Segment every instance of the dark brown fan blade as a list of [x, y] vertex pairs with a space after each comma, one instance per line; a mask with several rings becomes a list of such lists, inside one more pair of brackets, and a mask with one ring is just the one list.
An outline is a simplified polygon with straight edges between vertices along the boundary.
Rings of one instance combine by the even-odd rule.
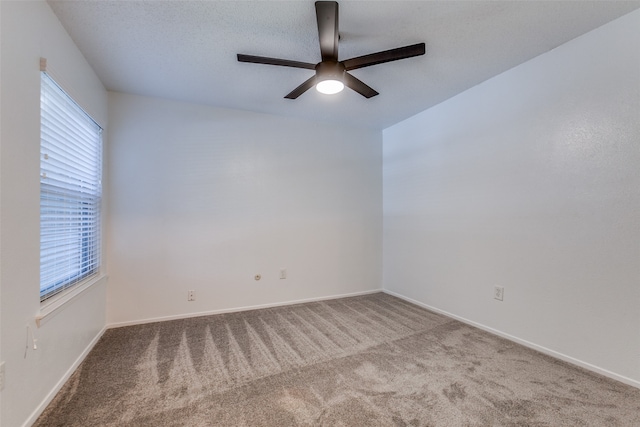
[[338, 61], [338, 56], [339, 25], [338, 23], [338, 3], [334, 1], [315, 1], [319, 39], [322, 61], [329, 60]]
[[347, 71], [374, 65], [382, 63], [404, 59], [425, 54], [425, 43], [420, 43], [418, 44], [392, 49], [341, 61]]
[[239, 62], [243, 62], [263, 64], [272, 65], [283, 66], [315, 70], [315, 64], [306, 63], [297, 61], [257, 56], [247, 55], [241, 54], [237, 54], [237, 58]]
[[348, 87], [362, 95], [367, 98], [370, 98], [377, 95], [379, 93], [364, 83], [360, 80], [348, 73], [344, 73], [344, 84]]
[[304, 82], [291, 92], [284, 97], [287, 99], [295, 99], [297, 98], [309, 89], [315, 85], [316, 77], [315, 75], [310, 78]]

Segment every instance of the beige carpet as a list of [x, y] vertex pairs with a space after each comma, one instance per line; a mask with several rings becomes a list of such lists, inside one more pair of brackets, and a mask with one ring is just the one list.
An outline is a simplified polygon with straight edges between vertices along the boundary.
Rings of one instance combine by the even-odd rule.
[[640, 426], [640, 390], [573, 366], [382, 293], [373, 295], [128, 327], [108, 330], [37, 422], [36, 426], [443, 426]]

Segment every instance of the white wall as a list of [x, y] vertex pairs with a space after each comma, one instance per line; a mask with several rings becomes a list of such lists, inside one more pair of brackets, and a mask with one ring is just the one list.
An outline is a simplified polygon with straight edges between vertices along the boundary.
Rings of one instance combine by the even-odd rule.
[[[383, 131], [384, 251], [383, 288], [555, 353], [640, 387], [640, 11], [636, 11], [483, 83], [439, 105]], [[505, 286], [504, 303], [493, 300], [493, 285]]]
[[[0, 359], [6, 362], [6, 387], [1, 393], [0, 425], [9, 427], [18, 426], [30, 421], [64, 376], [105, 326], [106, 289], [103, 283], [87, 291], [49, 319], [38, 330], [33, 320], [40, 310], [39, 293], [39, 157], [40, 135], [40, 57], [45, 57], [63, 84], [92, 115], [104, 126], [107, 118], [107, 94], [99, 81], [46, 3], [27, 1], [16, 2], [2, 1], [0, 5], [1, 13], [1, 79], [0, 228], [0, 258], [1, 308]], [[26, 324], [34, 328], [38, 343], [38, 350], [30, 350], [25, 354]]]
[[[116, 324], [323, 297], [381, 289], [382, 171], [382, 134], [378, 131], [341, 127], [281, 117], [112, 93], [109, 100], [110, 140], [110, 197], [108, 322]], [[187, 290], [196, 290], [196, 301], [187, 303]], [[279, 280], [279, 268], [287, 268], [288, 279]], [[262, 274], [262, 280], [254, 281], [254, 274]]]

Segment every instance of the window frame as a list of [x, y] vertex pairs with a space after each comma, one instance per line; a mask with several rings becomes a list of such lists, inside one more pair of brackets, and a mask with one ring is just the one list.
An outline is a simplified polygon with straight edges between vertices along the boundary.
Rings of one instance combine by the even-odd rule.
[[[40, 106], [41, 110], [40, 169], [40, 301], [43, 306], [57, 301], [73, 291], [81, 291], [100, 278], [102, 271], [102, 188], [103, 162], [103, 129], [50, 74], [42, 69], [41, 74]], [[56, 101], [47, 102], [44, 96], [56, 96]], [[51, 256], [61, 256], [64, 261], [51, 261]], [[66, 235], [66, 240], [57, 236]], [[66, 137], [63, 132], [68, 132], [70, 136]]]

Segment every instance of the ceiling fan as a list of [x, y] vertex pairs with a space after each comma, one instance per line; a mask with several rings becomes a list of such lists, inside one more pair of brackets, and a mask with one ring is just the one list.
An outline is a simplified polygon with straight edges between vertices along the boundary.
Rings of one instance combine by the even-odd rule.
[[322, 93], [329, 94], [338, 93], [346, 86], [367, 98], [379, 95], [376, 91], [352, 75], [348, 71], [387, 62], [399, 60], [425, 54], [425, 43], [421, 43], [374, 53], [341, 61], [338, 60], [338, 45], [339, 37], [338, 14], [338, 3], [334, 1], [317, 1], [315, 4], [322, 61], [317, 64], [281, 59], [241, 54], [237, 55], [237, 61], [282, 66], [315, 70], [315, 74], [284, 97], [288, 99], [295, 99], [315, 85], [317, 90]]

